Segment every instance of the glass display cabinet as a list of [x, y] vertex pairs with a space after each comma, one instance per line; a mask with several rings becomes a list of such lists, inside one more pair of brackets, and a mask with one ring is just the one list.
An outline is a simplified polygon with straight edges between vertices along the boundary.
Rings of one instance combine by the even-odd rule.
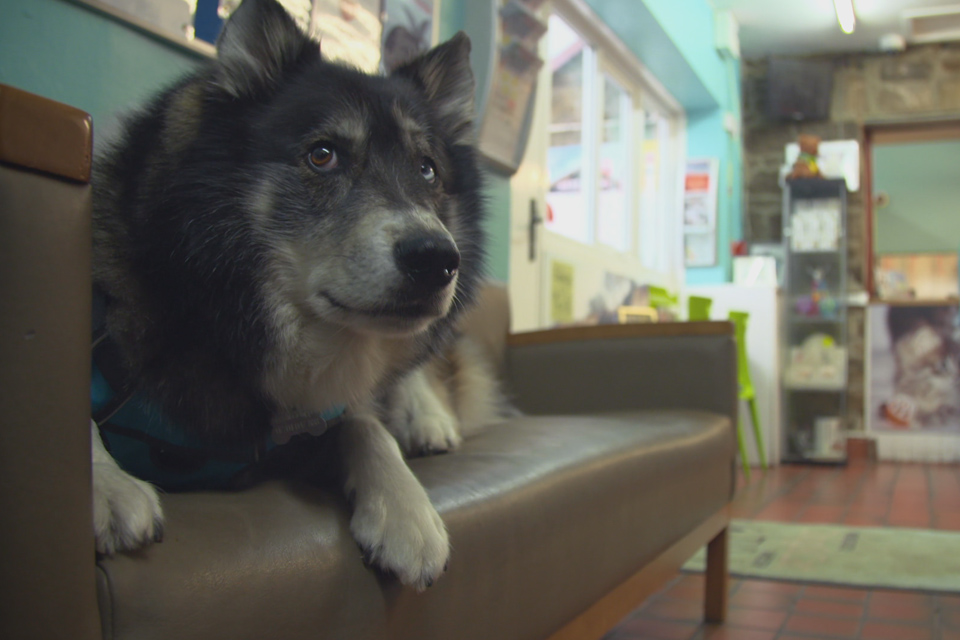
[[783, 288], [784, 324], [781, 335], [783, 372], [782, 425], [784, 462], [845, 463], [844, 421], [847, 386], [847, 306], [846, 185], [843, 179], [802, 179], [787, 181], [784, 191], [783, 212], [784, 274]]

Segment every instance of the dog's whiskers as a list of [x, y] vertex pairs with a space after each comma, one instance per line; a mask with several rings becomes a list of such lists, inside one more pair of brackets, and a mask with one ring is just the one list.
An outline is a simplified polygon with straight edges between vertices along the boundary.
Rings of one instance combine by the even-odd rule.
[[467, 308], [466, 304], [460, 299], [456, 293], [455, 293], [452, 300], [453, 304], [457, 306], [459, 311], [464, 312]]

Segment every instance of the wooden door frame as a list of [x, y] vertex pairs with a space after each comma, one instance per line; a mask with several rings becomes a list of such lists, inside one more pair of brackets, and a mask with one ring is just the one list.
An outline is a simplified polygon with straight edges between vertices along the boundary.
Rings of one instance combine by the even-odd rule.
[[872, 300], [877, 298], [875, 275], [874, 219], [873, 166], [872, 152], [875, 145], [945, 140], [950, 139], [960, 139], [960, 119], [946, 119], [942, 120], [893, 123], [864, 124], [863, 129], [863, 150], [862, 161], [863, 171], [866, 259], [865, 287]]

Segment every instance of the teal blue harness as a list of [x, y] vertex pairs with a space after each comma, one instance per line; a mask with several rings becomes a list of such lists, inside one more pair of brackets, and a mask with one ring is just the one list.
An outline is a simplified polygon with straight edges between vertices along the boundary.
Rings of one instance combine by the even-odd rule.
[[285, 416], [272, 420], [272, 433], [255, 446], [213, 447], [174, 424], [141, 393], [124, 391], [113, 387], [98, 365], [98, 353], [105, 341], [95, 313], [94, 327], [101, 335], [95, 334], [91, 384], [92, 415], [107, 450], [125, 471], [166, 491], [233, 489], [245, 486], [257, 477], [257, 470], [283, 449], [304, 438], [320, 436], [329, 428], [339, 423], [344, 412], [342, 405], [320, 413], [308, 413]]

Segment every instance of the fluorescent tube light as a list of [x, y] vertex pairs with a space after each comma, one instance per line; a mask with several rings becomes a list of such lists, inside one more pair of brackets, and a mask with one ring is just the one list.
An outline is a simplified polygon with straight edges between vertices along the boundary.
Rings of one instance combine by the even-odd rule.
[[852, 0], [834, 0], [834, 3], [838, 21], [843, 32], [850, 35], [854, 32], [856, 24], [856, 18]]

